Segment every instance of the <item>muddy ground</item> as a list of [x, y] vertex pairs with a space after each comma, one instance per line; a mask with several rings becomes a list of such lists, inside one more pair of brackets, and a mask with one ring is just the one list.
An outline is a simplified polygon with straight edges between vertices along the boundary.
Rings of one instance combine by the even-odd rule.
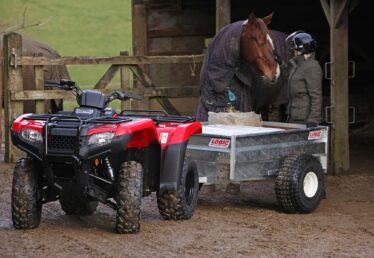
[[203, 187], [195, 215], [189, 221], [164, 221], [158, 213], [154, 195], [143, 199], [142, 210], [141, 232], [134, 235], [119, 235], [114, 233], [115, 212], [102, 204], [92, 216], [85, 217], [65, 216], [57, 202], [46, 204], [43, 208], [42, 220], [39, 228], [32, 230], [15, 230], [12, 225], [10, 210], [10, 201], [12, 173], [12, 165], [2, 164], [0, 186], [0, 257], [216, 257], [374, 257], [374, 141], [357, 139], [352, 145], [351, 169], [346, 174], [336, 177], [328, 175], [326, 179], [327, 198], [322, 201], [320, 206], [312, 214], [286, 214], [279, 210], [274, 194], [272, 182], [241, 184], [241, 193], [229, 194], [223, 191], [209, 192], [207, 187]]

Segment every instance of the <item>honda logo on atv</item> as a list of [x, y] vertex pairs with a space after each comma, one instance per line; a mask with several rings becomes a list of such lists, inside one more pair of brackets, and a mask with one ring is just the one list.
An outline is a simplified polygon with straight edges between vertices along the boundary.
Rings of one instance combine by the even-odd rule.
[[313, 131], [309, 132], [308, 139], [308, 140], [312, 140], [321, 139], [322, 135], [322, 131], [321, 130], [319, 131]]
[[222, 139], [212, 138], [209, 143], [209, 146], [213, 147], [228, 148], [230, 144], [230, 140], [226, 139]]

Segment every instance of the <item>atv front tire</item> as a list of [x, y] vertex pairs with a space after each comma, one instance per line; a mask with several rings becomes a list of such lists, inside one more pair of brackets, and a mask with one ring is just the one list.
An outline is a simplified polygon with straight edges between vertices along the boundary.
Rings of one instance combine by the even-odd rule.
[[277, 178], [276, 177], [275, 190], [278, 202], [284, 211], [290, 213], [309, 213], [316, 209], [324, 195], [324, 180], [322, 167], [318, 159], [311, 155], [301, 154], [294, 154], [296, 155], [291, 155], [284, 160]]
[[143, 174], [143, 169], [141, 164], [132, 160], [127, 162], [123, 162], [120, 168], [118, 177], [116, 198], [117, 206], [116, 229], [117, 233], [135, 233], [139, 232], [140, 228], [140, 217], [142, 192]]
[[96, 209], [98, 205], [98, 201], [81, 200], [77, 200], [65, 198], [61, 198], [59, 201], [60, 205], [62, 209], [66, 214], [67, 215], [76, 215], [85, 216], [93, 214], [93, 213]]
[[11, 202], [11, 209], [13, 225], [17, 229], [30, 229], [38, 227], [40, 223], [42, 210], [42, 198], [39, 174], [41, 168], [31, 159], [27, 158], [18, 159], [14, 169]]
[[175, 220], [186, 219], [190, 219], [195, 211], [197, 205], [199, 189], [199, 180], [197, 167], [195, 162], [191, 161], [187, 155], [184, 161], [183, 168], [180, 180], [177, 186], [177, 190], [167, 191], [157, 195], [157, 202], [159, 211], [162, 217], [167, 220], [171, 219]]

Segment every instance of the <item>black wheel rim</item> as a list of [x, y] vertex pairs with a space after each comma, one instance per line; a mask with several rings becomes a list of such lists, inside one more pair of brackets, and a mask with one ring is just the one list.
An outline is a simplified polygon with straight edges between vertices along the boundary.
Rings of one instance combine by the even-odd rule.
[[193, 202], [194, 198], [195, 188], [195, 182], [194, 173], [193, 169], [189, 169], [189, 170], [186, 177], [185, 190], [185, 196], [186, 204], [189, 205]]

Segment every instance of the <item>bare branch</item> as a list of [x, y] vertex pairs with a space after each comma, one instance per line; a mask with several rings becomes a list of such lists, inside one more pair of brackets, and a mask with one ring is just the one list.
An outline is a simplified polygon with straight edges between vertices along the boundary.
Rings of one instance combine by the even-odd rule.
[[11, 26], [2, 31], [0, 31], [0, 34], [17, 31], [24, 29], [26, 29], [32, 27], [39, 27], [43, 26], [49, 22], [52, 18], [52, 16], [49, 17], [45, 20], [30, 24], [26, 24], [26, 22], [27, 14], [26, 16], [27, 10], [27, 6], [24, 10], [22, 17], [22, 23]]
[[25, 7], [23, 14], [22, 25], [25, 26], [26, 22], [26, 17], [27, 7]]

